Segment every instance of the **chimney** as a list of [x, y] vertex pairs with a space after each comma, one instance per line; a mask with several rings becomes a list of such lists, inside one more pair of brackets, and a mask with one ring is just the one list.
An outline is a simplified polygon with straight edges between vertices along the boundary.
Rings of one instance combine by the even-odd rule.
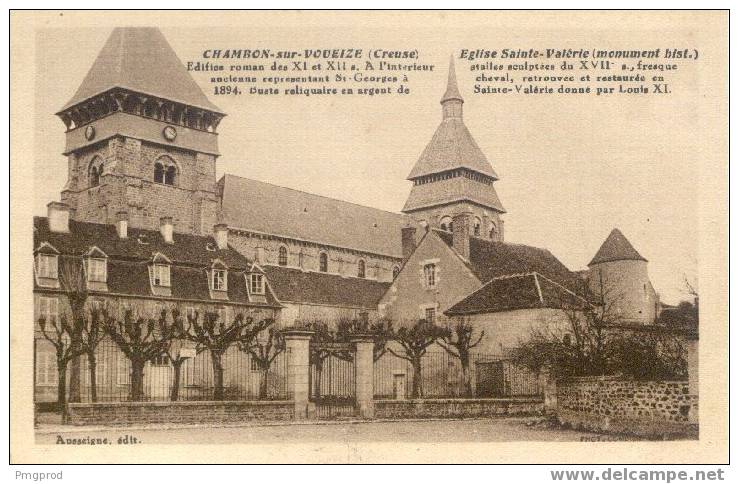
[[52, 232], [69, 232], [69, 218], [70, 210], [67, 204], [59, 202], [51, 202], [47, 204], [47, 213], [49, 228]]
[[416, 247], [416, 240], [415, 236], [416, 232], [416, 227], [403, 227], [401, 230], [402, 247], [402, 251], [403, 259], [408, 259], [414, 251]]
[[218, 249], [222, 250], [226, 250], [228, 247], [228, 227], [225, 223], [220, 223], [215, 225], [213, 230]]
[[128, 229], [128, 212], [124, 211], [119, 211], [116, 215], [116, 227], [117, 233], [119, 238], [123, 239], [127, 238], [128, 234], [127, 235]]
[[470, 227], [472, 215], [471, 212], [466, 211], [453, 216], [453, 232], [452, 237], [453, 243], [453, 247], [464, 259], [469, 260], [470, 254]]
[[173, 230], [172, 217], [162, 217], [160, 220], [160, 231], [165, 243], [173, 244]]

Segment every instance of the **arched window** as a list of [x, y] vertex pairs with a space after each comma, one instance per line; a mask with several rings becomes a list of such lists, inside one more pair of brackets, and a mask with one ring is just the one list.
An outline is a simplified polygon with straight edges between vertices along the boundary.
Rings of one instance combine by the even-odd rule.
[[98, 186], [100, 183], [100, 179], [103, 174], [103, 162], [101, 158], [95, 157], [90, 163], [88, 170], [89, 170], [88, 177], [89, 175], [89, 186], [92, 187]]
[[473, 232], [474, 236], [480, 236], [481, 232], [481, 227], [482, 223], [480, 218], [479, 217], [475, 217], [474, 221]]
[[365, 278], [365, 269], [366, 269], [364, 260], [360, 259], [358, 262], [358, 271], [357, 275], [361, 278]]
[[99, 174], [96, 167], [93, 166], [90, 171], [90, 187], [94, 187], [99, 185]]
[[398, 265], [394, 266], [392, 270], [393, 278], [394, 280], [399, 275], [400, 269]]
[[166, 170], [164, 178], [164, 183], [167, 185], [173, 185], [175, 184], [176, 172], [176, 167], [172, 165], [166, 169]]
[[178, 169], [176, 163], [169, 156], [162, 156], [154, 163], [154, 182], [172, 186], [176, 185], [178, 173]]
[[325, 252], [321, 252], [319, 256], [319, 271], [322, 272], [328, 272], [328, 258], [326, 253]]
[[453, 226], [451, 217], [447, 216], [445, 216], [441, 218], [440, 222], [440, 226], [441, 230], [450, 232], [453, 230]]
[[498, 239], [498, 231], [496, 226], [493, 222], [491, 225], [490, 234], [490, 239], [494, 241], [497, 241]]
[[164, 168], [162, 164], [157, 162], [154, 167], [154, 182], [157, 183], [163, 183], [164, 181]]
[[278, 264], [281, 266], [287, 266], [288, 262], [288, 252], [286, 247], [282, 245], [279, 249], [278, 254]]

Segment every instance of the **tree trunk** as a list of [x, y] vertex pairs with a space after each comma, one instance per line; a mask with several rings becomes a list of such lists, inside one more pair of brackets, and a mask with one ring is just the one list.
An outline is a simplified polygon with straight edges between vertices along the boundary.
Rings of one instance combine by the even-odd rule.
[[413, 369], [413, 382], [412, 386], [411, 399], [420, 398], [423, 394], [422, 382], [421, 365], [421, 357], [416, 357], [411, 361]]
[[214, 377], [214, 391], [213, 400], [220, 401], [224, 400], [224, 384], [222, 360], [223, 353], [211, 350], [211, 359]]
[[472, 391], [471, 378], [469, 368], [469, 356], [461, 356], [460, 359], [462, 370], [463, 396], [468, 397], [472, 397]]
[[269, 366], [260, 365], [260, 374], [259, 397], [260, 400], [267, 399], [268, 387], [268, 376]]
[[94, 351], [88, 353], [87, 357], [90, 376], [90, 394], [91, 402], [97, 402], [97, 396], [96, 373], [96, 359]]
[[60, 411], [62, 415], [62, 422], [66, 424], [67, 413], [66, 390], [66, 364], [61, 360], [57, 358], [58, 385], [57, 392], [57, 401]]
[[[71, 403], [76, 403], [81, 401], [81, 369], [80, 356], [75, 356], [70, 362], [70, 368], [69, 401]], [[75, 354], [77, 350], [73, 348], [72, 352]]]
[[144, 389], [143, 391], [145, 361], [137, 360], [131, 360], [131, 401], [142, 401], [144, 396]]
[[321, 398], [321, 385], [323, 365], [323, 361], [319, 359], [316, 364], [315, 369], [315, 377], [312, 381], [312, 384], [314, 392], [314, 398]]
[[182, 364], [187, 360], [182, 358], [172, 359], [173, 373], [173, 379], [171, 393], [170, 397], [171, 401], [177, 401], [179, 397], [179, 391], [181, 370]]

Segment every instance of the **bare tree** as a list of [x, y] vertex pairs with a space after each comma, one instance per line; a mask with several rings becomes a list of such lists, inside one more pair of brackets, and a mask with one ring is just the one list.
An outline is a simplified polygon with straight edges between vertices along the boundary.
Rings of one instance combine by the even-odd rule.
[[387, 351], [397, 357], [409, 361], [413, 368], [414, 373], [412, 385], [412, 398], [418, 398], [423, 395], [422, 374], [422, 358], [426, 354], [428, 347], [444, 336], [446, 331], [445, 329], [421, 318], [411, 327], [402, 326], [393, 331], [393, 340], [402, 347], [403, 351], [398, 353], [392, 347], [388, 346]]
[[479, 345], [485, 333], [482, 331], [475, 337], [475, 328], [470, 324], [460, 318], [453, 328], [446, 331], [437, 342], [447, 353], [460, 360], [462, 371], [462, 392], [464, 396], [472, 396], [472, 389], [470, 371], [470, 354], [472, 349]]
[[255, 324], [252, 318], [245, 318], [243, 314], [237, 314], [231, 322], [219, 321], [219, 313], [211, 312], [205, 312], [201, 323], [199, 313], [188, 316], [187, 328], [182, 334], [184, 338], [195, 343], [197, 352], [209, 350], [214, 377], [214, 392], [213, 399], [219, 401], [224, 400], [224, 379], [223, 356], [231, 345], [241, 342], [247, 342], [254, 338], [261, 329], [260, 324]]
[[80, 325], [80, 345], [82, 352], [86, 355], [90, 379], [90, 397], [92, 402], [97, 402], [97, 364], [96, 351], [100, 343], [105, 336], [103, 318], [103, 314], [100, 309], [94, 308], [90, 312], [89, 318]]
[[387, 353], [387, 344], [393, 339], [393, 333], [392, 322], [386, 319], [382, 319], [372, 322], [366, 319], [342, 319], [337, 324], [337, 332], [340, 340], [349, 341], [354, 335], [363, 335], [371, 337], [373, 342], [373, 362], [378, 361], [383, 355]]
[[240, 349], [250, 355], [253, 361], [255, 361], [259, 369], [260, 374], [259, 399], [266, 399], [268, 396], [268, 379], [269, 371], [276, 357], [285, 350], [285, 343], [283, 335], [278, 329], [273, 326], [274, 320], [268, 319], [258, 323], [261, 330], [252, 338], [238, 343]]
[[[69, 402], [81, 402], [81, 372], [79, 356], [86, 353], [82, 345], [82, 326], [86, 319], [85, 308], [89, 295], [83, 262], [79, 257], [59, 256], [59, 280], [60, 288], [66, 295], [71, 312], [70, 324], [75, 326], [73, 333], [80, 337], [71, 339], [72, 352], [76, 354], [70, 361], [71, 365], [69, 391]], [[94, 367], [95, 361], [94, 357], [91, 363]], [[90, 369], [95, 373], [94, 368]]]
[[135, 401], [142, 401], [144, 396], [143, 385], [145, 363], [164, 355], [171, 341], [182, 333], [182, 328], [177, 326], [182, 321], [176, 320], [167, 320], [166, 311], [161, 312], [158, 319], [138, 317], [134, 318], [132, 310], [127, 310], [122, 321], [110, 316], [107, 311], [104, 311], [104, 328], [106, 332], [131, 362], [131, 387], [130, 400]]
[[69, 318], [63, 316], [58, 319], [54, 319], [47, 321], [46, 317], [41, 317], [38, 321], [43, 337], [54, 346], [57, 366], [57, 399], [64, 417], [66, 415], [66, 395], [67, 367], [69, 362], [79, 357], [83, 351], [79, 344], [72, 343], [81, 339], [78, 325], [70, 323]]

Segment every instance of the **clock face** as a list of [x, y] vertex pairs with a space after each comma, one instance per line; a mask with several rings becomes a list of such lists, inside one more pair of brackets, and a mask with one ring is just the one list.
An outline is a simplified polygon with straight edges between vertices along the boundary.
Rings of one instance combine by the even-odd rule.
[[170, 126], [166, 126], [163, 131], [163, 135], [167, 141], [174, 141], [177, 135], [176, 129], [174, 127]]
[[88, 141], [93, 139], [95, 136], [95, 129], [94, 127], [90, 125], [91, 126], [87, 126], [84, 132], [85, 137]]

